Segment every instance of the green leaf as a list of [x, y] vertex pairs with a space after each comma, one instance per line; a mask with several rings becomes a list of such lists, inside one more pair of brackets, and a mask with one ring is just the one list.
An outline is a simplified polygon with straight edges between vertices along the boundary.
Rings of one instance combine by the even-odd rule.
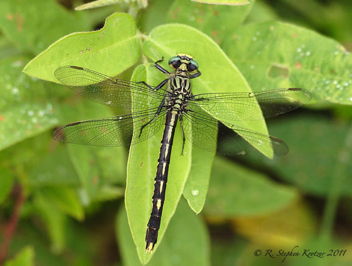
[[53, 101], [48, 99], [49, 90], [44, 83], [35, 79], [28, 77], [21, 72], [23, 65], [27, 62], [28, 58], [19, 57], [3, 59], [0, 65], [0, 83], [4, 84], [0, 100], [0, 150], [4, 149], [16, 143], [39, 134], [51, 128], [59, 122], [56, 114], [54, 111], [55, 105]]
[[250, 4], [242, 6], [222, 6], [195, 3], [188, 0], [176, 0], [168, 12], [168, 21], [182, 23], [196, 28], [211, 37], [214, 41], [220, 45], [224, 37], [230, 34], [242, 23], [250, 11], [255, 1], [253, 0]]
[[265, 22], [269, 21], [278, 20], [278, 16], [275, 11], [273, 7], [265, 2], [261, 1], [257, 1], [248, 15], [245, 21], [246, 24], [252, 23], [257, 22], [255, 23], [261, 22]]
[[95, 199], [98, 201], [106, 201], [118, 199], [124, 197], [124, 191], [125, 191], [124, 187], [119, 187], [107, 185], [102, 185], [104, 186], [101, 186], [99, 191], [97, 193]]
[[12, 42], [11, 42], [7, 39], [5, 37], [1, 36], [0, 41], [0, 58], [1, 60], [5, 58], [12, 57], [20, 55], [20, 51], [15, 47], [14, 47]]
[[[229, 92], [250, 92], [250, 89], [245, 79], [235, 66], [227, 57], [215, 42], [214, 42], [207, 36], [201, 32], [193, 28], [178, 24], [167, 24], [169, 25], [159, 26], [152, 31], [149, 38], [144, 42], [143, 49], [144, 53], [154, 61], [159, 60], [163, 57], [168, 58], [174, 56], [178, 53], [185, 53], [193, 56], [198, 63], [202, 74], [199, 78], [192, 80], [192, 86], [193, 94], [204, 93]], [[264, 120], [258, 121], [229, 121], [234, 125], [251, 130], [257, 131], [261, 133], [268, 134]], [[273, 158], [273, 151], [269, 143], [259, 146], [252, 141], [252, 145], [269, 158]], [[262, 114], [258, 105], [258, 117]], [[216, 117], [216, 113], [211, 113], [212, 116]]]
[[255, 154], [251, 154], [244, 159], [251, 160], [255, 167], [267, 167], [283, 180], [298, 187], [301, 190], [310, 195], [324, 196], [330, 193], [333, 183], [339, 182], [340, 178], [344, 179], [339, 194], [347, 196], [352, 194], [352, 181], [347, 175], [338, 173], [346, 166], [346, 172], [352, 172], [352, 167], [349, 159], [351, 156], [351, 149], [348, 143], [351, 143], [351, 125], [342, 120], [338, 121], [334, 118], [329, 118], [322, 115], [314, 114], [306, 114], [303, 116], [299, 116], [281, 120], [270, 124], [270, 128], [273, 134], [281, 137], [286, 140], [290, 147], [290, 153], [285, 157], [270, 161], [263, 158], [258, 158]]
[[[211, 242], [211, 259], [212, 265], [223, 266], [234, 265], [238, 265], [242, 264], [247, 265], [251, 264], [244, 264], [244, 262], [247, 258], [247, 256], [242, 256], [247, 248], [251, 251], [253, 249], [248, 248], [248, 244], [245, 238], [240, 237], [236, 234], [230, 238], [225, 237], [217, 238], [213, 238]], [[257, 264], [258, 257], [253, 256]]]
[[200, 213], [204, 206], [208, 190], [210, 177], [211, 176], [212, 162], [215, 154], [210, 152], [205, 152], [201, 149], [197, 147], [193, 147], [192, 154], [192, 163], [191, 170], [184, 189], [183, 195], [194, 212]]
[[[34, 187], [57, 186], [69, 185], [72, 186], [78, 186], [80, 183], [77, 175], [68, 154], [67, 150], [63, 145], [59, 145], [59, 147], [56, 147], [54, 151], [48, 154], [43, 155], [43, 159], [36, 163], [34, 168], [31, 172], [29, 184]], [[37, 156], [40, 154], [36, 152]]]
[[163, 242], [150, 260], [142, 260], [141, 257], [139, 262], [136, 255], [136, 250], [128, 226], [128, 222], [126, 214], [123, 208], [119, 210], [116, 221], [116, 225], [117, 239], [122, 258], [123, 265], [136, 265], [149, 263], [147, 264], [151, 266], [156, 265], [210, 265], [209, 238], [205, 225], [201, 218], [193, 213], [189, 208], [185, 202], [181, 200], [174, 216], [164, 237]]
[[14, 0], [2, 0], [0, 3], [0, 26], [1, 30], [7, 38], [13, 41], [22, 50], [36, 54], [40, 52], [58, 38], [71, 32], [75, 32], [89, 29], [89, 22], [84, 14], [73, 13], [65, 10], [57, 1], [51, 0], [22, 1]]
[[166, 23], [167, 19], [165, 15], [168, 11], [170, 7], [170, 3], [169, 1], [161, 0], [154, 0], [149, 3], [147, 8], [145, 12], [141, 12], [138, 21], [138, 28], [139, 28], [141, 32], [146, 32], [148, 33], [155, 28], [155, 27]]
[[[0, 158], [1, 166], [7, 169], [16, 177], [16, 182], [20, 182], [18, 183], [26, 189], [31, 189], [27, 186], [32, 186], [31, 179], [32, 175], [31, 174], [36, 165], [41, 164], [44, 158], [48, 156], [48, 148], [51, 142], [51, 136], [50, 132], [46, 132], [36, 136], [32, 138], [27, 139], [0, 152]], [[35, 157], [33, 155], [35, 150]]]
[[266, 214], [269, 212], [274, 212], [284, 208], [291, 204], [298, 198], [298, 192], [294, 189], [282, 185], [276, 184], [263, 175], [252, 170], [249, 170], [219, 157], [216, 157], [213, 164], [212, 177], [210, 181], [209, 190], [205, 210], [206, 214], [218, 217], [224, 217], [228, 218], [238, 216], [245, 216]]
[[[68, 155], [72, 163], [79, 180], [83, 188], [81, 195], [84, 204], [88, 205], [93, 201], [99, 192], [101, 186], [108, 184], [124, 183], [126, 162], [126, 156], [124, 148], [98, 147], [79, 145], [68, 145], [67, 146]], [[60, 113], [65, 123], [72, 122], [72, 112], [75, 112], [75, 117], [80, 120], [95, 119], [100, 119], [113, 116], [111, 109], [105, 106], [97, 104], [86, 100], [84, 100], [76, 104], [75, 107], [72, 111], [72, 106], [66, 105], [61, 108]], [[62, 90], [68, 90], [63, 85]]]
[[[163, 130], [159, 130], [156, 134], [147, 140], [135, 145], [131, 146], [129, 155], [125, 201], [129, 222], [133, 238], [137, 246], [137, 250], [141, 261], [148, 261], [152, 255], [146, 253], [145, 248], [145, 237], [147, 225], [151, 212], [154, 181], [160, 148], [160, 143], [162, 138]], [[176, 129], [171, 157], [166, 195], [160, 231], [159, 230], [158, 243], [154, 250], [156, 250], [162, 241], [163, 236], [172, 216], [174, 215], [179, 200], [181, 196], [190, 170], [191, 154], [192, 149], [190, 143], [186, 142], [183, 155], [181, 155], [182, 147], [182, 140], [181, 131], [178, 124]], [[150, 84], [156, 84], [161, 81], [160, 77], [164, 76], [153, 66], [141, 66], [135, 69], [133, 77], [134, 82], [143, 80]]]
[[108, 185], [109, 186], [113, 184], [122, 185], [124, 186], [126, 181], [126, 174], [127, 156], [127, 152], [126, 148], [117, 148], [107, 147], [101, 148], [95, 148], [96, 153], [99, 160], [99, 166], [103, 180], [104, 185]]
[[87, 146], [79, 145], [67, 145], [68, 152], [71, 160], [78, 176], [83, 189], [81, 192], [81, 199], [83, 202], [83, 204], [87, 206], [92, 203], [102, 184], [102, 179], [101, 172], [98, 166], [99, 160], [97, 156], [96, 147]]
[[1, 177], [0, 180], [0, 204], [3, 203], [10, 193], [14, 183], [14, 177], [12, 173], [7, 168], [0, 166]]
[[[125, 4], [127, 2], [124, 0], [97, 0], [79, 6], [74, 9], [77, 10], [83, 10], [96, 8], [101, 7], [123, 3]], [[132, 5], [133, 5], [135, 1], [139, 7], [140, 8], [146, 8], [147, 6], [147, 0], [138, 0], [136, 1], [132, 0], [134, 1], [129, 1], [131, 6]]]
[[37, 208], [39, 213], [44, 221], [47, 228], [52, 244], [51, 248], [56, 252], [61, 252], [65, 245], [66, 217], [62, 211], [56, 206], [52, 200], [45, 195], [39, 190], [35, 190], [34, 203], [36, 208]]
[[[341, 3], [335, 3], [338, 5], [322, 5], [317, 1], [304, 1], [300, 2], [283, 0], [282, 3], [286, 4], [288, 9], [292, 10], [293, 15], [289, 19], [296, 17], [295, 19], [298, 23], [302, 21], [302, 17], [304, 17], [314, 25], [315, 24], [317, 29], [318, 27], [324, 28], [325, 25], [329, 23], [329, 20], [334, 18], [334, 9]], [[334, 25], [338, 25], [339, 19], [347, 19], [345, 18], [335, 18]], [[338, 12], [338, 17], [341, 17], [341, 15], [345, 13], [342, 12]], [[345, 23], [349, 23], [346, 20]], [[313, 10], [316, 12], [311, 12]]]
[[132, 17], [129, 15], [121, 13], [115, 13], [106, 19], [104, 28], [97, 31], [74, 33], [66, 36], [57, 41], [31, 61], [27, 65], [24, 70], [26, 74], [46, 80], [57, 82], [53, 72], [59, 67], [65, 65], [74, 65], [82, 67], [86, 67], [100, 72], [110, 76], [115, 76], [133, 65], [138, 60], [140, 53], [139, 41], [136, 32], [136, 27]]
[[225, 5], [245, 5], [249, 4], [248, 0], [193, 0], [191, 1], [207, 4]]
[[76, 192], [72, 188], [61, 186], [59, 187], [47, 187], [43, 189], [41, 189], [42, 196], [46, 198], [50, 201], [52, 202], [60, 208], [60, 210], [69, 215], [75, 218], [80, 221], [84, 219], [84, 210], [80, 202]]
[[33, 247], [29, 246], [22, 248], [22, 250], [18, 253], [14, 259], [10, 260], [5, 262], [4, 266], [30, 266], [34, 265], [34, 255], [35, 255]]
[[269, 22], [271, 23], [252, 24], [239, 28], [230, 36], [228, 36], [223, 49], [236, 64], [248, 81], [254, 91], [266, 90], [287, 87], [296, 87], [306, 89], [312, 93], [313, 97], [311, 103], [325, 100], [326, 101], [343, 104], [352, 104], [352, 56], [347, 52], [345, 48], [335, 41], [310, 30], [285, 23], [277, 22]]

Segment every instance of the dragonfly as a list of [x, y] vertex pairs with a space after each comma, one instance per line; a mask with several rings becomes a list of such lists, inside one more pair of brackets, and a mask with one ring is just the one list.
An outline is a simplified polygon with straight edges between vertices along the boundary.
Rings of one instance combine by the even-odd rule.
[[[156, 86], [152, 86], [143, 81], [139, 82], [121, 80], [78, 66], [63, 66], [57, 69], [54, 74], [59, 81], [77, 93], [92, 101], [108, 106], [135, 110], [134, 112], [107, 118], [74, 122], [53, 131], [53, 138], [59, 142], [98, 146], [128, 146], [145, 140], [152, 136], [162, 128], [164, 129], [162, 138], [155, 179], [151, 214], [147, 226], [145, 239], [147, 252], [152, 252], [157, 242], [165, 196], [172, 147], [177, 121], [180, 125], [183, 142], [182, 153], [186, 140], [205, 150], [228, 155], [236, 155], [245, 154], [256, 147], [252, 143], [259, 145], [267, 144], [272, 147], [275, 155], [282, 156], [288, 153], [288, 147], [285, 142], [275, 137], [234, 125], [231, 121], [261, 120], [291, 111], [309, 102], [311, 95], [307, 90], [296, 88], [280, 89], [258, 92], [207, 93], [192, 95], [191, 80], [201, 76], [198, 63], [188, 54], [178, 54], [168, 60], [169, 67], [174, 71], [170, 72], [159, 64], [164, 60], [155, 61], [154, 66], [168, 77]], [[225, 141], [225, 145], [218, 145], [215, 138]]]

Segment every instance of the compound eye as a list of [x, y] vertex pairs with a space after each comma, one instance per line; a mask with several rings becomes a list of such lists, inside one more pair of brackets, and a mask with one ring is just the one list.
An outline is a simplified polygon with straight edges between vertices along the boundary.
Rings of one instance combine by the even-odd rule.
[[176, 56], [177, 57], [174, 57], [170, 58], [169, 62], [168, 62], [170, 66], [171, 67], [175, 69], [179, 67], [181, 64], [180, 58]]
[[199, 67], [197, 62], [193, 60], [190, 60], [190, 62], [187, 66], [187, 70], [190, 72], [197, 70], [198, 68]]

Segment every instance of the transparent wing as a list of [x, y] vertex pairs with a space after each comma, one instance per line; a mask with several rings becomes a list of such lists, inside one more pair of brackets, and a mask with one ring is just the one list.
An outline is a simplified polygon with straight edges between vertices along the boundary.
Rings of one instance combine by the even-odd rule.
[[259, 146], [265, 143], [269, 143], [273, 149], [275, 155], [280, 156], [286, 155], [289, 152], [288, 147], [282, 140], [268, 135], [238, 127], [234, 125], [226, 123], [226, 125], [208, 115], [198, 107], [196, 110], [189, 111], [183, 115], [183, 129], [187, 139], [189, 140], [197, 146], [205, 150], [231, 156], [246, 154], [255, 148], [246, 139], [252, 140], [254, 144]]
[[261, 113], [258, 113], [258, 104], [262, 111], [262, 115], [266, 118], [289, 112], [307, 103], [311, 98], [311, 94], [304, 89], [290, 88], [288, 89], [280, 89], [261, 92], [247, 93], [249, 92], [223, 93], [199, 94], [194, 96], [194, 97], [189, 103], [189, 109], [194, 109], [196, 105], [200, 106], [205, 110], [210, 112], [220, 119], [233, 121], [244, 120], [257, 120], [262, 119]]
[[[165, 118], [165, 110], [162, 110], [158, 116], [156, 116], [157, 108], [144, 111], [119, 116], [96, 120], [89, 120], [71, 123], [54, 131], [53, 136], [54, 139], [62, 142], [96, 146], [126, 146], [146, 140], [157, 132], [163, 125]], [[150, 123], [141, 131], [142, 127], [152, 120], [154, 120]], [[135, 124], [137, 130], [133, 132], [133, 124]], [[131, 144], [131, 140], [134, 133], [135, 137]]]
[[85, 68], [74, 66], [64, 66], [57, 69], [54, 74], [59, 81], [70, 88], [77, 93], [92, 101], [108, 106], [129, 109], [131, 108], [131, 93], [136, 100], [133, 108], [140, 109], [153, 107], [161, 103], [166, 91], [162, 89], [154, 92], [154, 87], [148, 85], [143, 82], [135, 82], [116, 79], [94, 71]]

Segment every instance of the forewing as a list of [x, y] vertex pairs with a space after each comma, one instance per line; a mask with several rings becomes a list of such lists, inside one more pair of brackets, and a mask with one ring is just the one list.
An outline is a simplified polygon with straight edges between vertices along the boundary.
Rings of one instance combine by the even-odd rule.
[[[160, 112], [160, 114], [156, 117], [157, 108], [144, 111], [97, 120], [89, 120], [71, 123], [54, 131], [53, 138], [61, 142], [104, 147], [109, 146], [127, 146], [147, 139], [153, 135], [162, 127], [165, 115], [165, 111]], [[150, 123], [141, 131], [143, 125], [145, 125], [153, 119], [154, 120]], [[133, 122], [139, 130], [133, 131]], [[133, 140], [132, 144], [131, 141], [133, 134], [137, 136]]]
[[162, 100], [166, 92], [162, 89], [155, 91], [153, 86], [149, 86], [142, 82], [135, 82], [116, 79], [94, 71], [85, 68], [74, 66], [64, 66], [57, 69], [54, 74], [61, 83], [67, 86], [80, 95], [81, 95], [92, 101], [105, 105], [113, 107], [129, 109], [131, 108], [131, 95], [132, 93], [137, 100], [133, 107], [136, 109], [145, 109], [157, 106]]
[[[288, 89], [280, 89], [268, 91], [251, 93], [247, 92], [225, 93], [199, 94], [194, 96], [193, 100], [189, 101], [189, 108], [194, 109], [196, 105], [201, 106], [204, 110], [209, 112], [217, 118], [222, 120], [229, 121], [252, 120], [258, 120], [264, 117], [267, 118], [279, 115], [280, 114], [286, 113], [296, 109], [304, 104], [308, 103], [311, 98], [311, 94], [304, 89], [290, 88]], [[262, 112], [263, 113], [258, 112], [258, 104]]]

